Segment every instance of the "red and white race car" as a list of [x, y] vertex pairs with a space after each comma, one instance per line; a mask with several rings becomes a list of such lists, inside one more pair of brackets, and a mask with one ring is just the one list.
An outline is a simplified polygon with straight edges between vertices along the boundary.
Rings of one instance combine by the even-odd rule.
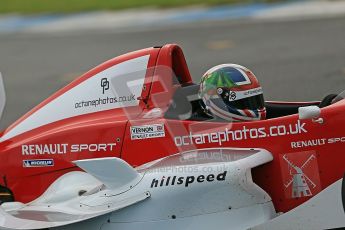
[[[223, 229], [327, 229], [345, 227], [344, 199], [345, 145], [344, 117], [345, 105], [344, 94], [330, 95], [321, 101], [305, 102], [266, 102], [267, 120], [232, 123], [215, 121], [201, 109], [198, 95], [199, 85], [193, 83], [181, 48], [173, 43], [160, 47], [153, 47], [122, 55], [99, 65], [44, 101], [4, 131], [0, 139], [0, 168], [1, 178], [0, 199], [3, 203], [0, 210], [0, 228], [9, 229], [73, 228], [94, 229], [208, 229], [212, 228]], [[4, 105], [4, 90], [1, 90], [1, 104]]]

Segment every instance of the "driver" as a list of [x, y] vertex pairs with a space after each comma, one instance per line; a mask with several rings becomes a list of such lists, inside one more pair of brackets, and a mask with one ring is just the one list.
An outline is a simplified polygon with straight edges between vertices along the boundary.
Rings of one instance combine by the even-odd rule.
[[201, 79], [199, 95], [204, 103], [203, 107], [206, 113], [217, 119], [232, 121], [246, 121], [263, 120], [266, 116], [266, 110], [264, 104], [263, 91], [255, 75], [248, 68], [235, 64], [223, 64], [214, 67], [208, 70]]

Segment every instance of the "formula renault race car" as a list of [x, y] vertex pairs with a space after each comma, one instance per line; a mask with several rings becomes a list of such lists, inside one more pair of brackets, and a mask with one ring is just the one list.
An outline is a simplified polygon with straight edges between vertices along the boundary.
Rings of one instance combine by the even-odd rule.
[[[343, 130], [345, 105], [344, 94], [330, 95], [319, 101], [293, 103], [265, 101], [267, 120], [231, 123], [215, 119], [203, 109], [198, 95], [199, 85], [193, 83], [181, 48], [173, 43], [160, 47], [154, 47], [122, 55], [106, 62], [88, 72], [44, 101], [0, 134], [0, 199], [2, 203], [0, 210], [0, 229], [107, 229], [135, 230], [144, 229], [161, 230], [184, 229], [199, 230], [220, 229], [328, 229], [345, 227], [345, 190], [344, 183], [345, 161], [345, 134]], [[2, 112], [5, 102], [5, 94], [1, 77], [0, 106]]]

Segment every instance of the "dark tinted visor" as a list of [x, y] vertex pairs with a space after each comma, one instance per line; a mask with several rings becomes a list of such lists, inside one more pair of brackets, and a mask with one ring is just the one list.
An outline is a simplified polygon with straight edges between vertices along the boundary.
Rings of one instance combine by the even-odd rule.
[[264, 107], [264, 101], [263, 94], [259, 94], [259, 95], [254, 96], [238, 100], [234, 101], [229, 101], [229, 99], [227, 98], [223, 98], [224, 103], [231, 107], [239, 109], [248, 109], [252, 110], [265, 108]]

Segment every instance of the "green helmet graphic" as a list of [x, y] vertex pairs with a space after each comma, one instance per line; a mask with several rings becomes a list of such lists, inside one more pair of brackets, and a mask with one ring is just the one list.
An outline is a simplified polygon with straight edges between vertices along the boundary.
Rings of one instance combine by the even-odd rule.
[[237, 86], [235, 82], [234, 82], [229, 74], [221, 70], [215, 71], [205, 75], [202, 79], [201, 85], [202, 83], [203, 87], [203, 88], [201, 92], [199, 93], [203, 94], [206, 93], [211, 90], [216, 90], [219, 88], [227, 88], [229, 89]]

